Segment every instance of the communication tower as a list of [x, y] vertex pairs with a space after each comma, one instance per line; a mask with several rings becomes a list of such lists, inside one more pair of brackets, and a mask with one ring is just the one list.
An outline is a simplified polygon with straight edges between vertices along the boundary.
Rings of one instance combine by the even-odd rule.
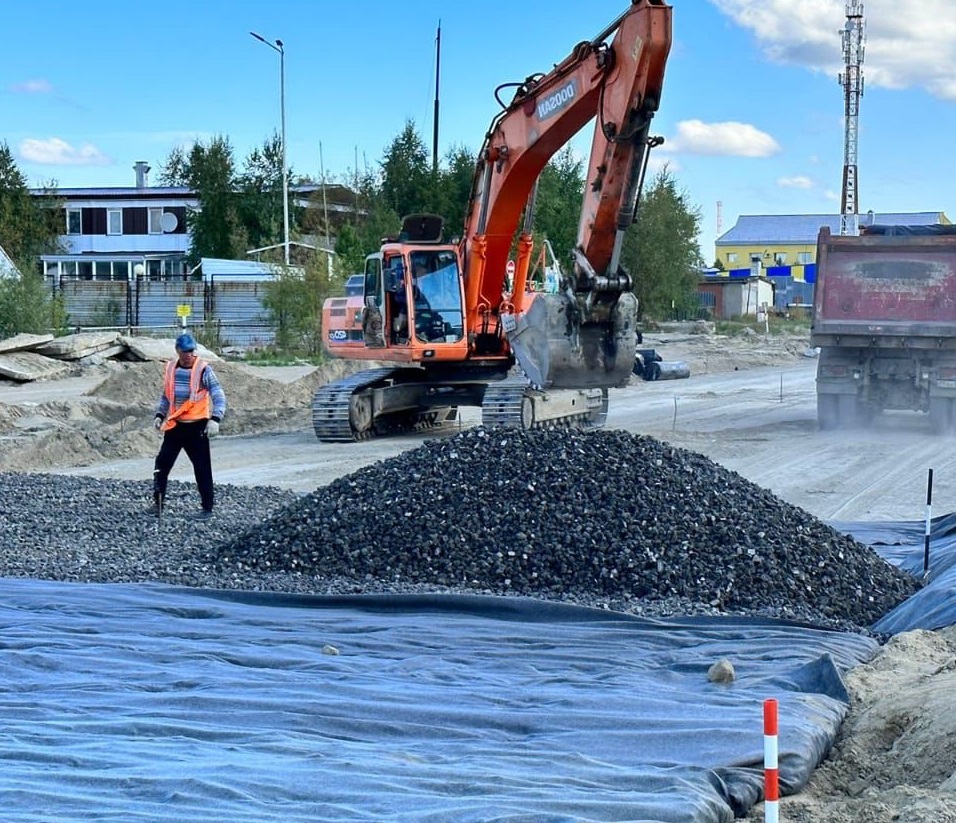
[[841, 34], [845, 65], [844, 72], [837, 77], [844, 90], [845, 111], [844, 164], [842, 190], [841, 235], [855, 235], [859, 234], [857, 170], [858, 130], [859, 108], [864, 86], [862, 67], [864, 59], [865, 25], [863, 17], [863, 0], [846, 0], [846, 22]]

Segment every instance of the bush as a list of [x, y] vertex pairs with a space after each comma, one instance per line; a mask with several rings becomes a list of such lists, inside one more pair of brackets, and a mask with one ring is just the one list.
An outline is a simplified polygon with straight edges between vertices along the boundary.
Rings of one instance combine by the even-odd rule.
[[42, 277], [37, 274], [25, 274], [19, 278], [0, 278], [0, 338], [5, 338], [20, 333], [62, 333], [68, 325], [68, 319], [61, 301], [52, 297]]
[[263, 303], [276, 327], [276, 348], [288, 354], [314, 357], [322, 354], [322, 305], [327, 297], [343, 294], [344, 285], [342, 276], [330, 277], [327, 257], [323, 254], [317, 254], [305, 268], [291, 267], [283, 268], [274, 280], [266, 284]]

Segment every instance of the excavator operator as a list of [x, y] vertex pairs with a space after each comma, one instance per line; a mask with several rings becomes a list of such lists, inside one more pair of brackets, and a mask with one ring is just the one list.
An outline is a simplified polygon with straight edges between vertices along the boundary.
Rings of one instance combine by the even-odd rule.
[[387, 262], [386, 289], [393, 319], [392, 324], [392, 335], [394, 343], [405, 343], [408, 339], [408, 317], [407, 302], [405, 290], [404, 266], [400, 257], [396, 257]]

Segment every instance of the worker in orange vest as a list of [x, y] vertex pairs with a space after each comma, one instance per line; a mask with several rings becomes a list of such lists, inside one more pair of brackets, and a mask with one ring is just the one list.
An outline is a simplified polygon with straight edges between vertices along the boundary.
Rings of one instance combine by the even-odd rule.
[[220, 423], [226, 410], [226, 397], [217, 377], [211, 366], [196, 355], [196, 342], [190, 333], [183, 333], [175, 341], [176, 357], [166, 364], [163, 392], [155, 409], [154, 428], [164, 433], [162, 445], [154, 463], [153, 480], [153, 502], [155, 513], [160, 514], [166, 495], [168, 477], [181, 451], [185, 451], [192, 464], [201, 502], [201, 510], [195, 515], [199, 518], [211, 517], [214, 507], [214, 491], [209, 438], [218, 435]]

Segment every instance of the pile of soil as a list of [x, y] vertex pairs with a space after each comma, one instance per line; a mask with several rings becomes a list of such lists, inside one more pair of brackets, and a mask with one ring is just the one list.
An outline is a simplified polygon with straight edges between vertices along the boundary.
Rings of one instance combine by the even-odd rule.
[[[52, 400], [29, 407], [0, 404], [0, 458], [6, 471], [41, 471], [63, 466], [89, 466], [103, 461], [154, 456], [157, 446], [152, 420], [163, 385], [164, 363], [154, 362], [114, 362], [98, 369], [106, 373], [105, 378], [80, 399]], [[311, 426], [311, 400], [318, 386], [349, 373], [357, 368], [356, 364], [337, 360], [289, 383], [263, 376], [254, 367], [219, 360], [213, 366], [227, 397], [227, 412], [223, 427], [223, 434], [271, 433], [306, 429]]]

